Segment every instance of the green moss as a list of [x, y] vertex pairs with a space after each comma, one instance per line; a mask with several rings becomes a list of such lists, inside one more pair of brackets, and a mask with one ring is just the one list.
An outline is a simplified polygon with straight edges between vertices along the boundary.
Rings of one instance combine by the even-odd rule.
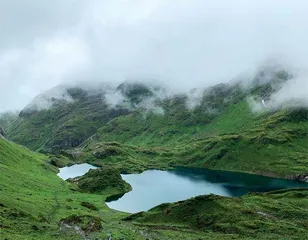
[[84, 175], [76, 178], [71, 181], [76, 183], [79, 188], [83, 191], [91, 193], [124, 193], [131, 190], [131, 186], [122, 179], [119, 170], [106, 166], [99, 169], [92, 169]]

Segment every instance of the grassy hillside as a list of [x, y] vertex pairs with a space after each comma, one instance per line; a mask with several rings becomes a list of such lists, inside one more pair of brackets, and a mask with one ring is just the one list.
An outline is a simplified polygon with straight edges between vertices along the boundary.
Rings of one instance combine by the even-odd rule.
[[18, 120], [18, 113], [16, 112], [7, 112], [3, 113], [0, 113], [0, 126], [4, 129], [2, 130], [6, 129], [9, 129], [12, 125], [17, 118]]
[[[196, 89], [186, 94], [169, 96], [156, 103], [163, 109], [163, 114], [156, 114], [152, 112], [145, 114], [143, 109], [139, 109], [125, 116], [118, 117], [112, 120], [100, 128], [87, 142], [118, 141], [118, 142], [132, 145], [147, 146], [175, 145], [196, 139], [203, 136], [216, 135], [226, 133], [240, 133], [262, 124], [269, 117], [276, 113], [268, 111], [263, 107], [257, 112], [252, 111], [253, 107], [248, 104], [251, 99], [255, 99], [257, 103], [261, 104], [261, 99], [268, 99], [271, 94], [280, 89], [284, 82], [289, 81], [291, 77], [284, 69], [271, 72], [261, 71], [253, 78], [251, 85], [245, 87], [239, 82], [220, 84], [204, 89]], [[266, 75], [267, 80], [264, 79]]]
[[[236, 120], [232, 123], [232, 115], [237, 116], [232, 111], [217, 120], [217, 125], [208, 125], [208, 130], [196, 140], [192, 141], [187, 147], [187, 152], [180, 162], [190, 165], [209, 168], [248, 172], [273, 176], [290, 177], [299, 174], [306, 174], [308, 171], [307, 166], [308, 152], [306, 147], [308, 142], [308, 123], [306, 118], [297, 118], [301, 111], [297, 112], [293, 111], [289, 112], [277, 112], [266, 117], [259, 118], [255, 118], [253, 122], [249, 119], [242, 117], [238, 114], [240, 120]], [[242, 130], [232, 131], [227, 126], [233, 126]]]
[[[124, 237], [127, 239], [143, 239], [141, 234], [135, 234], [133, 230], [137, 232], [134, 228], [130, 228], [125, 225], [117, 222], [126, 215], [108, 209], [104, 202], [107, 196], [119, 193], [117, 189], [111, 186], [103, 191], [99, 194], [89, 194], [76, 191], [77, 187], [62, 180], [56, 174], [57, 170], [47, 163], [47, 157], [30, 151], [23, 147], [18, 146], [0, 139], [0, 167], [1, 171], [0, 178], [0, 239], [28, 240], [29, 239], [80, 239], [82, 234], [89, 234], [88, 240], [97, 238], [104, 239], [110, 234], [115, 237]], [[71, 228], [75, 226], [81, 227], [81, 231], [78, 233]], [[93, 230], [92, 225], [96, 227]]]
[[[268, 73], [261, 71], [255, 77], [249, 87], [245, 87], [239, 82], [218, 85], [204, 89], [195, 89], [184, 94], [175, 95], [168, 93], [166, 89], [148, 84], [129, 82], [122, 83], [115, 89], [100, 88], [99, 86], [89, 88], [85, 86], [68, 87], [61, 89], [66, 98], [57, 100], [59, 90], [41, 95], [22, 111], [16, 121], [6, 115], [0, 116], [0, 123], [5, 130], [9, 139], [37, 151], [57, 152], [62, 149], [73, 148], [83, 143], [87, 138], [91, 137], [92, 141], [116, 141], [136, 145], [157, 145], [176, 144], [183, 139], [189, 139], [200, 134], [211, 132], [211, 128], [221, 129], [220, 132], [232, 131], [237, 132], [241, 131], [243, 127], [247, 129], [254, 124], [254, 117], [246, 103], [248, 98], [255, 97], [259, 102], [281, 87], [282, 83], [289, 80], [290, 76], [283, 70], [276, 70]], [[42, 101], [50, 107], [44, 108]], [[265, 83], [263, 78], [269, 78]], [[224, 114], [226, 118], [221, 118]], [[230, 110], [233, 115], [229, 114]]]
[[132, 221], [137, 225], [146, 226], [152, 228], [186, 231], [192, 230], [208, 233], [223, 233], [231, 239], [237, 238], [246, 239], [305, 239], [308, 233], [308, 211], [306, 207], [308, 203], [308, 189], [304, 190], [285, 190], [261, 194], [253, 194], [244, 196], [240, 198], [235, 198], [219, 197], [214, 195], [200, 196], [188, 200], [170, 204], [170, 203], [163, 204], [156, 207], [147, 212], [137, 213], [126, 218], [127, 221]]
[[91, 138], [88, 142], [116, 141], [133, 145], [154, 146], [174, 144], [178, 144], [180, 139], [190, 139], [195, 136], [204, 131], [207, 125], [215, 122], [217, 118], [226, 111], [229, 107], [242, 101], [246, 97], [238, 85], [232, 86], [225, 84], [220, 84], [204, 91], [198, 105], [193, 109], [188, 108], [189, 95], [175, 95], [164, 99], [156, 104], [163, 110], [163, 114], [159, 114], [152, 112], [145, 114], [143, 109], [139, 109], [125, 116], [118, 117], [112, 120], [100, 128]]
[[[306, 147], [308, 143], [308, 116], [306, 110], [300, 110], [269, 112], [265, 111], [257, 114], [251, 111], [247, 102], [243, 101], [230, 106], [225, 112], [215, 119], [215, 121], [204, 126], [192, 126], [189, 130], [195, 129], [195, 134], [190, 133], [186, 128], [178, 129], [179, 133], [178, 137], [175, 132], [173, 140], [163, 145], [162, 141], [167, 141], [164, 136], [158, 137], [155, 132], [141, 134], [131, 138], [127, 142], [123, 138], [124, 134], [130, 134], [138, 128], [129, 128], [125, 131], [122, 129], [117, 132], [109, 132], [104, 135], [105, 140], [116, 140], [126, 143], [112, 142], [99, 142], [95, 136], [84, 143], [82, 150], [84, 154], [81, 160], [99, 164], [110, 164], [119, 168], [126, 172], [139, 171], [149, 168], [166, 168], [174, 166], [187, 166], [247, 172], [251, 173], [289, 178], [308, 173], [308, 151]], [[158, 147], [149, 143], [150, 138], [156, 140]], [[169, 126], [164, 125], [156, 131], [162, 131]], [[141, 120], [145, 123], [151, 125], [151, 121]], [[143, 126], [139, 122], [136, 126]], [[126, 115], [125, 120], [130, 119]], [[102, 131], [105, 127], [98, 132]]]
[[[8, 139], [27, 146], [33, 150], [59, 154], [63, 153], [69, 155], [73, 160], [78, 155], [78, 160], [94, 163], [98, 165], [112, 165], [124, 172], [141, 171], [150, 168], [166, 168], [174, 166], [188, 166], [248, 172], [252, 173], [290, 178], [300, 175], [307, 175], [308, 171], [307, 165], [308, 153], [306, 147], [308, 140], [308, 111], [301, 109], [292, 109], [281, 107], [274, 110], [263, 107], [260, 100], [269, 98], [271, 94], [279, 89], [283, 83], [292, 77], [287, 72], [279, 70], [270, 73], [262, 71], [257, 74], [250, 85], [245, 87], [238, 83], [221, 84], [202, 90], [180, 95], [166, 95], [162, 98], [158, 97], [164, 89], [137, 83], [122, 83], [110, 96], [118, 98], [115, 104], [111, 105], [107, 103], [108, 94], [101, 91], [92, 92], [79, 88], [66, 89], [74, 101], [55, 101], [54, 105], [47, 110], [35, 111], [23, 110], [19, 118], [5, 128]], [[251, 105], [252, 98], [260, 107], [259, 111], [254, 111]]]
[[290, 239], [305, 239], [307, 232], [307, 196], [308, 190], [290, 190], [267, 194], [255, 194], [233, 199], [214, 196], [200, 197], [190, 200], [173, 204], [166, 204], [156, 207], [148, 213], [143, 213], [131, 217], [127, 214], [108, 209], [104, 202], [106, 197], [118, 193], [118, 185], [114, 189], [112, 185], [97, 193], [90, 194], [79, 190], [77, 185], [63, 181], [55, 175], [57, 169], [47, 163], [48, 159], [46, 156], [32, 152], [27, 149], [0, 139], [0, 167], [1, 171], [0, 180], [0, 239], [28, 240], [39, 239], [85, 239], [107, 239], [111, 237], [118, 240], [123, 239], [133, 240], [150, 239], [160, 240], [175, 239], [256, 239], [280, 239], [284, 237]]
[[104, 100], [104, 96], [102, 92], [98, 93], [91, 93], [79, 88], [75, 88], [66, 90], [71, 94], [73, 101], [62, 101], [53, 105], [51, 108], [38, 111], [32, 111], [32, 109], [26, 109], [22, 111], [17, 119], [5, 128], [5, 130], [9, 139], [15, 142], [26, 146], [35, 151], [50, 152], [57, 152], [62, 149], [66, 149], [76, 147], [89, 137], [95, 133], [97, 129], [113, 118], [120, 115], [126, 114], [127, 110], [119, 109], [110, 109]]
[[118, 169], [113, 168], [105, 166], [103, 168], [97, 169], [92, 169], [84, 175], [80, 177], [73, 179], [72, 181], [77, 184], [78, 188], [85, 192], [92, 193], [100, 193], [111, 192], [116, 190], [118, 192], [115, 194], [124, 194], [132, 189], [130, 185], [123, 180]]

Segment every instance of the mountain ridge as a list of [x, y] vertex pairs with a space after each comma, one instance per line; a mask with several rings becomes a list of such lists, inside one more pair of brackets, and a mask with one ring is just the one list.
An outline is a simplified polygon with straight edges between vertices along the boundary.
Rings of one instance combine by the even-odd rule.
[[[211, 195], [197, 197], [178, 202], [159, 205], [148, 211], [132, 215], [115, 211], [106, 207], [105, 198], [131, 190], [129, 185], [122, 180], [119, 173], [135, 173], [150, 169], [170, 169], [178, 167], [189, 167], [233, 171], [306, 181], [308, 176], [308, 110], [304, 108], [291, 108], [287, 105], [272, 105], [270, 96], [281, 88], [284, 82], [289, 81], [289, 75], [274, 72], [272, 80], [258, 81], [250, 87], [242, 87], [241, 83], [225, 83], [201, 90], [197, 89], [184, 94], [160, 94], [163, 90], [143, 85], [126, 84], [105, 92], [97, 89], [88, 90], [78, 87], [71, 87], [65, 90], [68, 95], [61, 99], [50, 98], [52, 103], [48, 108], [28, 111], [27, 107], [19, 114], [1, 114], [0, 122], [9, 141], [0, 138], [0, 231], [0, 236], [9, 239], [74, 239], [85, 236], [90, 239], [134, 239], [140, 240], [146, 237], [153, 239], [194, 239], [198, 238], [223, 239], [251, 239], [257, 237], [261, 239], [278, 239], [285, 237], [304, 240], [307, 233], [307, 189], [291, 189], [261, 194], [255, 193], [236, 198], [228, 198]], [[59, 167], [86, 162], [104, 169], [90, 172], [84, 176], [70, 181], [63, 181], [56, 176]], [[27, 147], [16, 145], [12, 140]]]
[[[5, 128], [8, 139], [31, 148], [32, 150], [60, 155], [78, 148], [77, 152], [83, 153], [78, 160], [99, 164], [113, 164], [118, 166], [117, 160], [122, 163], [122, 171], [126, 172], [130, 169], [140, 170], [156, 166], [150, 158], [141, 152], [153, 153], [157, 163], [157, 168], [163, 168], [182, 165], [187, 166], [246, 172], [289, 178], [295, 178], [308, 173], [305, 160], [308, 153], [304, 147], [308, 140], [308, 111], [300, 108], [291, 108], [282, 106], [270, 108], [271, 104], [270, 96], [281, 89], [285, 82], [292, 81], [291, 74], [279, 68], [271, 73], [268, 68], [255, 75], [250, 86], [243, 86], [243, 82], [222, 83], [202, 90], [196, 89], [184, 94], [171, 95], [158, 86], [137, 82], [125, 82], [112, 90], [96, 88], [93, 84], [88, 92], [85, 88], [71, 86], [65, 90], [73, 101], [61, 101], [51, 107], [29, 115], [22, 114]], [[118, 142], [117, 150], [105, 153], [100, 157], [96, 156], [96, 146], [109, 146], [105, 149], [112, 149], [108, 142]], [[116, 152], [130, 152], [129, 158], [137, 166], [125, 162], [125, 156]], [[158, 149], [167, 149], [168, 154], [160, 153]], [[110, 96], [115, 104], [110, 104]], [[189, 101], [194, 101], [193, 108]], [[155, 111], [160, 108], [160, 112]], [[250, 155], [250, 159], [245, 158]]]

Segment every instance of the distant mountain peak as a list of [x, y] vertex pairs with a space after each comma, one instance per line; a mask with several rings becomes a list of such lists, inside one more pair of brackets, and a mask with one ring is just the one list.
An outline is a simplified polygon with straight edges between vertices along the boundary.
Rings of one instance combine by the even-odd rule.
[[39, 111], [50, 108], [57, 104], [59, 104], [62, 102], [68, 102], [73, 101], [72, 97], [68, 92], [66, 88], [62, 86], [58, 86], [56, 87], [44, 92], [41, 94], [37, 96], [20, 112], [19, 116], [22, 117], [26, 117], [31, 115]]

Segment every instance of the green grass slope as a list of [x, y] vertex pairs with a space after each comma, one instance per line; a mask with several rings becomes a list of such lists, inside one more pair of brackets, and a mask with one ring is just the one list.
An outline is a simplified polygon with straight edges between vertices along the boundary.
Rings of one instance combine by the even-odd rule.
[[184, 139], [190, 139], [202, 131], [209, 124], [213, 122], [231, 106], [240, 102], [245, 98], [244, 93], [238, 85], [221, 84], [205, 90], [204, 90], [202, 99], [199, 100], [201, 104], [192, 109], [188, 107], [189, 95], [175, 95], [164, 99], [156, 104], [163, 110], [163, 114], [158, 114], [154, 112], [145, 113], [143, 109], [139, 109], [125, 116], [121, 116], [113, 119], [102, 127], [86, 142], [116, 141], [123, 143], [132, 145], [147, 146], [175, 145]]
[[[252, 82], [249, 87], [245, 87], [239, 82], [219, 84], [205, 89], [195, 89], [186, 94], [169, 96], [155, 103], [164, 111], [160, 114], [151, 112], [146, 114], [144, 109], [139, 109], [125, 116], [121, 116], [113, 119], [98, 130], [86, 143], [93, 143], [111, 141], [116, 141], [127, 144], [142, 146], [157, 146], [176, 145], [187, 142], [204, 135], [216, 135], [224, 133], [239, 133], [259, 125], [271, 115], [271, 113], [263, 114], [266, 108], [257, 113], [252, 112], [253, 107], [248, 104], [254, 98], [260, 105], [262, 99], [268, 99], [270, 95], [280, 89], [285, 81], [290, 80], [291, 76], [285, 70], [279, 70], [265, 70], [261, 71], [254, 77]], [[264, 78], [268, 78], [265, 82]]]
[[[77, 160], [95, 163], [99, 165], [113, 165], [125, 172], [131, 172], [144, 170], [148, 168], [163, 168], [175, 166], [188, 166], [248, 172], [252, 173], [290, 178], [300, 175], [304, 176], [308, 174], [307, 163], [308, 155], [306, 147], [308, 140], [308, 111], [301, 109], [290, 109], [282, 107], [274, 111], [263, 107], [257, 113], [251, 105], [251, 99], [255, 99], [260, 105], [262, 99], [266, 99], [291, 77], [284, 71], [275, 71], [270, 74], [262, 72], [256, 75], [250, 87], [244, 87], [238, 83], [220, 84], [201, 91], [198, 102], [193, 109], [188, 107], [193, 93], [157, 98], [155, 90], [143, 84], [121, 84], [116, 90], [124, 99], [122, 105], [113, 106], [107, 105], [104, 93], [90, 94], [86, 91], [78, 88], [70, 89], [70, 94], [75, 100], [71, 102], [58, 102], [51, 109], [34, 112], [23, 111], [18, 119], [5, 129], [8, 138], [36, 150], [60, 154], [67, 149], [73, 152], [75, 147], [80, 147], [77, 151], [84, 154]], [[156, 107], [150, 111], [146, 108], [145, 104]], [[268, 80], [264, 82], [264, 76], [270, 76]], [[161, 109], [160, 113], [153, 110]]]
[[102, 126], [114, 117], [124, 114], [126, 114], [127, 110], [119, 109], [110, 109], [105, 102], [103, 93], [99, 93], [91, 94], [85, 90], [78, 88], [74, 88], [66, 90], [71, 94], [73, 101], [64, 101], [54, 104], [51, 108], [38, 111], [33, 111], [30, 109], [26, 109], [21, 112], [18, 118], [6, 127], [5, 130], [9, 139], [19, 144], [26, 146], [35, 151], [50, 152], [57, 152], [62, 149], [66, 149], [76, 147], [89, 137], [95, 133], [98, 128]]
[[16, 112], [6, 112], [4, 113], [0, 113], [0, 125], [3, 129], [4, 130], [9, 129], [12, 125], [17, 118], [18, 120], [18, 113]]
[[0, 139], [0, 239], [28, 240], [37, 239], [104, 239], [126, 239], [130, 240], [153, 239], [157, 240], [178, 239], [256, 239], [279, 239], [283, 238], [292, 239], [305, 239], [307, 232], [307, 190], [291, 190], [265, 194], [255, 194], [233, 199], [214, 196], [199, 197], [187, 201], [171, 204], [165, 204], [157, 207], [147, 213], [138, 214], [131, 217], [127, 214], [108, 209], [104, 202], [107, 197], [118, 192], [118, 186], [104, 188], [97, 193], [89, 194], [84, 191], [80, 192], [77, 185], [63, 181], [56, 176], [56, 169], [47, 163], [48, 159], [46, 156], [32, 152], [25, 148]]
[[[110, 195], [120, 193], [117, 189], [111, 186], [98, 194], [90, 194], [77, 191], [77, 186], [61, 180], [56, 174], [56, 169], [47, 163], [47, 158], [43, 155], [31, 152], [27, 149], [0, 139], [0, 239], [18, 240], [47, 239], [82, 239], [83, 234], [88, 235], [87, 239], [106, 239], [109, 235], [116, 239], [123, 237], [126, 239], [144, 239], [137, 229], [128, 225], [119, 223], [120, 219], [127, 215], [108, 209], [103, 201]], [[72, 227], [81, 227], [81, 232], [74, 231]], [[97, 226], [92, 230], [91, 225]]]
[[[306, 110], [294, 111], [284, 111], [278, 112], [264, 116], [246, 117], [250, 114], [243, 116], [234, 113], [239, 110], [232, 107], [232, 111], [228, 112], [217, 119], [216, 124], [209, 124], [206, 131], [202, 134], [197, 139], [190, 142], [182, 154], [182, 160], [175, 161], [187, 165], [210, 168], [237, 171], [242, 171], [265, 175], [284, 177], [288, 178], [294, 176], [308, 173], [307, 162], [308, 156], [308, 152], [306, 147], [308, 143], [308, 120]], [[242, 114], [244, 110], [242, 107]]]
[[[247, 106], [247, 98], [254, 96], [260, 101], [281, 87], [282, 83], [291, 77], [284, 70], [275, 70], [269, 73], [260, 72], [256, 75], [250, 87], [243, 87], [241, 83], [220, 84], [206, 89], [196, 89], [185, 94], [177, 95], [167, 94], [165, 88], [138, 83], [125, 82], [112, 91], [107, 93], [104, 89], [89, 90], [81, 87], [66, 88], [66, 94], [72, 101], [54, 99], [50, 96], [49, 104], [53, 104], [47, 109], [39, 110], [32, 106], [26, 107], [15, 121], [3, 115], [0, 119], [8, 138], [15, 142], [26, 146], [35, 151], [50, 152], [54, 153], [64, 149], [69, 149], [79, 146], [88, 138], [87, 142], [105, 142], [116, 141], [127, 144], [149, 146], [173, 145], [193, 139], [201, 134], [215, 134], [233, 131], [237, 132], [247, 129], [255, 124], [255, 120]], [[262, 79], [268, 75], [272, 76], [270, 81], [264, 83]], [[110, 98], [116, 101], [112, 104], [106, 100]]]
[[231, 239], [306, 239], [308, 232], [308, 211], [307, 207], [308, 201], [308, 189], [303, 189], [299, 190], [285, 190], [261, 194], [254, 194], [248, 195], [238, 198], [219, 197], [214, 195], [200, 196], [188, 200], [175, 203], [168, 203], [160, 205], [147, 212], [137, 213], [126, 218], [127, 221], [132, 221], [136, 224], [158, 229], [168, 229], [172, 231], [176, 229], [183, 231], [193, 230], [208, 233], [223, 233]]
[[[156, 146], [148, 143], [149, 139], [156, 139], [156, 141], [167, 141], [165, 137], [152, 133], [143, 133], [130, 138], [127, 142], [122, 137], [133, 132], [137, 129], [127, 127], [125, 132], [122, 128], [118, 133], [113, 132], [103, 135], [105, 140], [112, 140], [116, 139], [125, 143], [113, 142], [98, 142], [94, 137], [84, 143], [83, 148], [85, 155], [83, 161], [101, 164], [111, 164], [120, 168], [125, 172], [139, 171], [149, 168], [166, 168], [174, 166], [186, 166], [246, 172], [264, 175], [288, 178], [294, 178], [299, 175], [308, 175], [308, 151], [306, 147], [308, 143], [308, 115], [306, 110], [282, 110], [275, 112], [269, 112], [265, 110], [261, 113], [253, 113], [250, 109], [248, 102], [244, 100], [236, 104], [230, 105], [226, 111], [209, 124], [202, 126], [192, 126], [189, 131], [195, 131], [194, 135], [184, 128], [178, 129], [179, 135], [173, 134], [173, 142], [169, 142], [163, 145], [162, 142]], [[157, 131], [161, 131], [169, 126], [157, 127]], [[139, 120], [150, 125], [151, 121]], [[129, 116], [125, 116], [125, 120], [129, 121]], [[139, 123], [135, 126], [143, 126]], [[105, 127], [97, 133], [107, 128]]]
[[92, 193], [99, 193], [110, 192], [115, 191], [116, 194], [124, 194], [132, 189], [130, 185], [124, 181], [121, 177], [120, 172], [118, 169], [108, 167], [104, 167], [99, 169], [92, 169], [84, 175], [76, 178], [71, 181], [75, 182], [80, 189], [85, 192]]

